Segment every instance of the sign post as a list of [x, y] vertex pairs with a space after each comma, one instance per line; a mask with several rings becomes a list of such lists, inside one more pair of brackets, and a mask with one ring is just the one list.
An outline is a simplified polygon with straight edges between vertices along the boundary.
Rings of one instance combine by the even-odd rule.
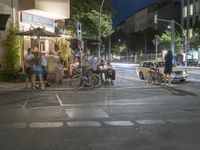
[[84, 49], [84, 47], [82, 37], [82, 27], [80, 22], [77, 22], [77, 31], [78, 43], [78, 47], [80, 51], [79, 54], [80, 52], [80, 65], [82, 71], [82, 53]]

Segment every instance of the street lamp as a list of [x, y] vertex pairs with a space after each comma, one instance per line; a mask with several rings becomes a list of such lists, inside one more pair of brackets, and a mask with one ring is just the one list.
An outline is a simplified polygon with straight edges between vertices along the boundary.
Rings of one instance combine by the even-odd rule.
[[104, 0], [102, 0], [99, 12], [99, 22], [98, 35], [99, 44], [98, 45], [98, 56], [100, 59], [101, 45], [101, 18], [102, 10], [104, 2]]

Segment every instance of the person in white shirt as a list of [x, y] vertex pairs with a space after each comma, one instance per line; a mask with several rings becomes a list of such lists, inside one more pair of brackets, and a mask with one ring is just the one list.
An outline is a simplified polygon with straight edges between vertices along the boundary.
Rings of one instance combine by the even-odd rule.
[[34, 62], [34, 55], [32, 54], [32, 50], [33, 49], [29, 48], [27, 49], [27, 53], [24, 58], [24, 69], [26, 77], [26, 88], [28, 87], [28, 83], [30, 79], [31, 81], [31, 72]]
[[97, 72], [97, 54], [95, 53], [91, 56], [90, 61], [90, 66], [94, 74], [95, 73]]
[[46, 73], [47, 62], [45, 54], [46, 54], [46, 51], [42, 51], [41, 54], [41, 64], [43, 71], [43, 78], [46, 86], [50, 86], [48, 82], [47, 81], [47, 71]]

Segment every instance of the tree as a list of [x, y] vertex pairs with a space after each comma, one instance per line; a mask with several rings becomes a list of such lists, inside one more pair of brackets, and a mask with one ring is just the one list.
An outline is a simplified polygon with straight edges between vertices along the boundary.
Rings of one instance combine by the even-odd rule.
[[[159, 51], [166, 49], [170, 49], [171, 36], [171, 32], [170, 31], [166, 31], [160, 36], [161, 42], [159, 45]], [[178, 33], [176, 33], [175, 36], [175, 53], [178, 53], [181, 49], [183, 46], [183, 38], [184, 40], [183, 36], [182, 36]]]
[[[67, 24], [74, 33], [76, 33], [76, 25], [78, 21], [81, 22], [82, 26], [83, 35], [86, 36], [98, 36], [99, 18], [99, 11], [101, 3], [102, 0], [71, 0], [71, 16], [70, 20], [67, 21]], [[106, 37], [110, 32], [112, 28], [111, 12], [111, 8], [109, 7], [110, 1], [108, 0], [109, 1], [105, 1], [104, 6], [102, 11], [101, 28], [102, 30], [101, 35], [102, 37]]]
[[57, 49], [59, 53], [60, 51], [62, 59], [64, 60], [66, 65], [65, 67], [69, 67], [71, 59], [72, 54], [73, 52], [71, 48], [70, 47], [70, 42], [68, 40], [64, 39], [56, 39], [55, 42], [57, 45]]
[[20, 46], [19, 37], [16, 35], [18, 31], [18, 28], [12, 24], [8, 27], [7, 32], [7, 34], [6, 39], [4, 45], [5, 43], [5, 72], [12, 75], [16, 75], [16, 74], [20, 69]]
[[190, 44], [192, 48], [198, 49], [198, 46], [200, 46], [200, 23], [196, 24], [195, 24], [193, 28], [194, 29], [194, 33], [192, 38], [190, 40]]

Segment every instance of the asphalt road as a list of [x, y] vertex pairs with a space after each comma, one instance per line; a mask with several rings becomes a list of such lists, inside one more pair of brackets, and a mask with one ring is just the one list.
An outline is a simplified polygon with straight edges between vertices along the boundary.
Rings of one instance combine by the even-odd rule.
[[194, 71], [190, 73], [190, 78], [185, 82], [175, 82], [172, 87], [161, 87], [156, 85], [146, 84], [137, 77], [135, 67], [131, 65], [114, 64], [117, 71], [117, 77], [114, 86], [105, 86], [95, 89], [87, 88], [80, 91], [69, 90], [45, 91], [0, 91], [0, 149], [5, 150], [85, 150], [176, 150], [199, 150], [200, 142], [200, 105], [199, 94], [200, 85], [198, 73]]

